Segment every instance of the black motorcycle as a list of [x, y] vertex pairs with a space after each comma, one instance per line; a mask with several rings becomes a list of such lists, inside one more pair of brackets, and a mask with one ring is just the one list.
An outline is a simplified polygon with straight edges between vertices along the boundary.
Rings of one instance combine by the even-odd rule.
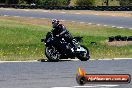
[[42, 43], [43, 41], [46, 47], [45, 48], [45, 54], [49, 61], [53, 62], [57, 62], [61, 59], [69, 59], [67, 58], [75, 59], [76, 57], [82, 61], [86, 61], [89, 60], [90, 56], [89, 57], [89, 52], [88, 48], [84, 46], [79, 44], [79, 42], [81, 42], [83, 37], [79, 37], [78, 35], [78, 37], [74, 37], [72, 40], [72, 42], [73, 44], [66, 42], [64, 38], [62, 36], [61, 39], [60, 38], [58, 42], [53, 36], [52, 32], [48, 32], [46, 36], [46, 38], [42, 39], [41, 40]]

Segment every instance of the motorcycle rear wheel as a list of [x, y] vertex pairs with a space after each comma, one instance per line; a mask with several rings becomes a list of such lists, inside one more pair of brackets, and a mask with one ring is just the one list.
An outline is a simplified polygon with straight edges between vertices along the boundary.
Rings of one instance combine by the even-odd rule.
[[45, 54], [49, 61], [52, 62], [58, 62], [60, 58], [60, 54], [56, 51], [54, 47], [46, 47], [45, 50]]

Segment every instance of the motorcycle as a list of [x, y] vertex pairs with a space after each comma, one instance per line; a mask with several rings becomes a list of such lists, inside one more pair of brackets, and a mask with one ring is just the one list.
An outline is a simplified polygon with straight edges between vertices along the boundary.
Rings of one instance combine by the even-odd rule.
[[[54, 37], [53, 38], [53, 34], [52, 32], [48, 32], [46, 36], [46, 38], [42, 39], [41, 38], [41, 42], [44, 42], [45, 46], [45, 54], [49, 61], [53, 62], [57, 62], [61, 59], [66, 59], [70, 58], [73, 59], [77, 58], [82, 61], [86, 61], [90, 59], [89, 52], [88, 48], [83, 45], [78, 44], [82, 41], [82, 39], [83, 37], [78, 36], [73, 38], [72, 41], [73, 44], [66, 42], [64, 38], [62, 37], [63, 38], [59, 39], [59, 41], [56, 41]], [[74, 43], [74, 47], [73, 45]]]

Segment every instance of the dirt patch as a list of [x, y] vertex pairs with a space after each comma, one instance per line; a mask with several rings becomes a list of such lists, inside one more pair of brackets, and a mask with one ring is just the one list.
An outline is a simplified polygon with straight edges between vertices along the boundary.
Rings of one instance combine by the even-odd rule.
[[[51, 26], [51, 19], [45, 18], [37, 18], [27, 17], [23, 17], [9, 16], [0, 16], [0, 20], [1, 19], [14, 20], [15, 21], [28, 24], [39, 25], [44, 25]], [[81, 27], [81, 28], [88, 25], [87, 23], [83, 23], [72, 21], [65, 21], [67, 20], [63, 21], [65, 20], [60, 20], [60, 23], [65, 24], [65, 26], [72, 27]], [[93, 27], [97, 25], [91, 25]]]
[[13, 21], [22, 22], [29, 24], [43, 25], [51, 25], [50, 22], [50, 20], [45, 18], [46, 19], [42, 18], [44, 19], [38, 18], [26, 17], [22, 17], [8, 16], [0, 16], [0, 19], [15, 20]]
[[106, 41], [106, 45], [107, 44], [110, 46], [121, 46], [132, 45], [132, 41], [118, 41], [110, 42]]

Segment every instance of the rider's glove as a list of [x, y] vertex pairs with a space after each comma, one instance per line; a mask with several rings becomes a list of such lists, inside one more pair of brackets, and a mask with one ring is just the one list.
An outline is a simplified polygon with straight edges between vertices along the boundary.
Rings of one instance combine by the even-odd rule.
[[56, 37], [59, 37], [59, 35], [56, 35]]

